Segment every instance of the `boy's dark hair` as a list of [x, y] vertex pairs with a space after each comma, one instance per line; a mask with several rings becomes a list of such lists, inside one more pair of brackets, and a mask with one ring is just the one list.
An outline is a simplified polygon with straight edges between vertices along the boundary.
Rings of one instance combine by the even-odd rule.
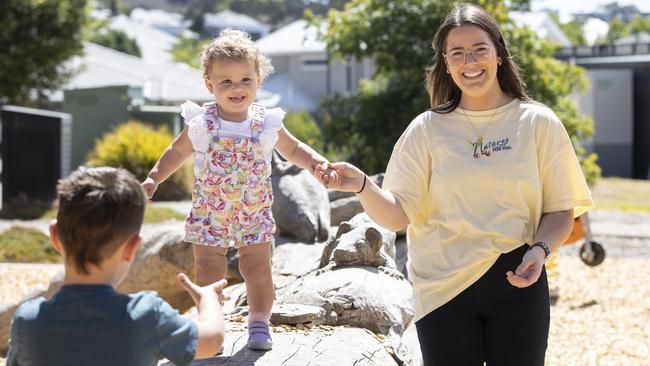
[[57, 187], [58, 199], [57, 230], [67, 261], [73, 264], [80, 273], [88, 274], [87, 264], [93, 264], [99, 266], [106, 257], [111, 255], [132, 235], [138, 233], [142, 225], [146, 201], [145, 194], [140, 184], [128, 171], [119, 168], [105, 167], [90, 168], [80, 167], [64, 179], [60, 180]]

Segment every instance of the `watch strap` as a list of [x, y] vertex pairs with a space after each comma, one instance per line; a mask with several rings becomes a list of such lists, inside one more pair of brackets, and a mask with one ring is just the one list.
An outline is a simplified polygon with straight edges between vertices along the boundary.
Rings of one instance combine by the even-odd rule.
[[542, 248], [545, 254], [545, 260], [547, 260], [550, 258], [551, 254], [551, 252], [549, 247], [545, 242], [539, 241], [534, 243], [533, 243], [528, 250], [530, 250], [535, 247], [539, 247]]

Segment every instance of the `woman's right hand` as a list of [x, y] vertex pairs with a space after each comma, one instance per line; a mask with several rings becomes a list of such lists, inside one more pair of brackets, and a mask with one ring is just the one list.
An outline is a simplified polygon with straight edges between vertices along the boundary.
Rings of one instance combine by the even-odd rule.
[[149, 201], [151, 202], [151, 200], [159, 184], [157, 181], [150, 177], [147, 177], [141, 184], [146, 194]]
[[[337, 173], [338, 177], [335, 181], [321, 181], [326, 187], [347, 192], [357, 192], [362, 189], [365, 173], [355, 166], [346, 162], [339, 162], [335, 163], [329, 163], [326, 169], [333, 170]], [[321, 170], [322, 173], [325, 170]]]

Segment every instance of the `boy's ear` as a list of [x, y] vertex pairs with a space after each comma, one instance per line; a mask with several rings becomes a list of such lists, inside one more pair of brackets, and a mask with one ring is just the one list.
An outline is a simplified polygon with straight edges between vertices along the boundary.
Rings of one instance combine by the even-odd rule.
[[129, 262], [133, 261], [140, 245], [142, 240], [141, 236], [138, 234], [133, 234], [126, 242], [124, 245], [123, 255], [123, 259]]
[[204, 78], [204, 83], [206, 87], [209, 91], [211, 93], [213, 93], [213, 87], [212, 82], [208, 79], [210, 78]]
[[55, 219], [50, 223], [49, 228], [50, 240], [53, 246], [58, 253], [63, 254], [62, 249], [62, 247], [58, 237], [57, 220]]

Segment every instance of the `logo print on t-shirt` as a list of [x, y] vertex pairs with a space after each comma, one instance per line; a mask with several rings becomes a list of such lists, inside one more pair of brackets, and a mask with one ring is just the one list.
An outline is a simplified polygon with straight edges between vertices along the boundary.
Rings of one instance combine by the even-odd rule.
[[472, 154], [474, 158], [479, 158], [482, 156], [489, 157], [492, 153], [502, 151], [511, 150], [512, 148], [510, 144], [509, 138], [491, 141], [484, 143], [483, 138], [478, 138], [475, 142], [469, 141], [468, 142], [471, 147], [473, 152]]

